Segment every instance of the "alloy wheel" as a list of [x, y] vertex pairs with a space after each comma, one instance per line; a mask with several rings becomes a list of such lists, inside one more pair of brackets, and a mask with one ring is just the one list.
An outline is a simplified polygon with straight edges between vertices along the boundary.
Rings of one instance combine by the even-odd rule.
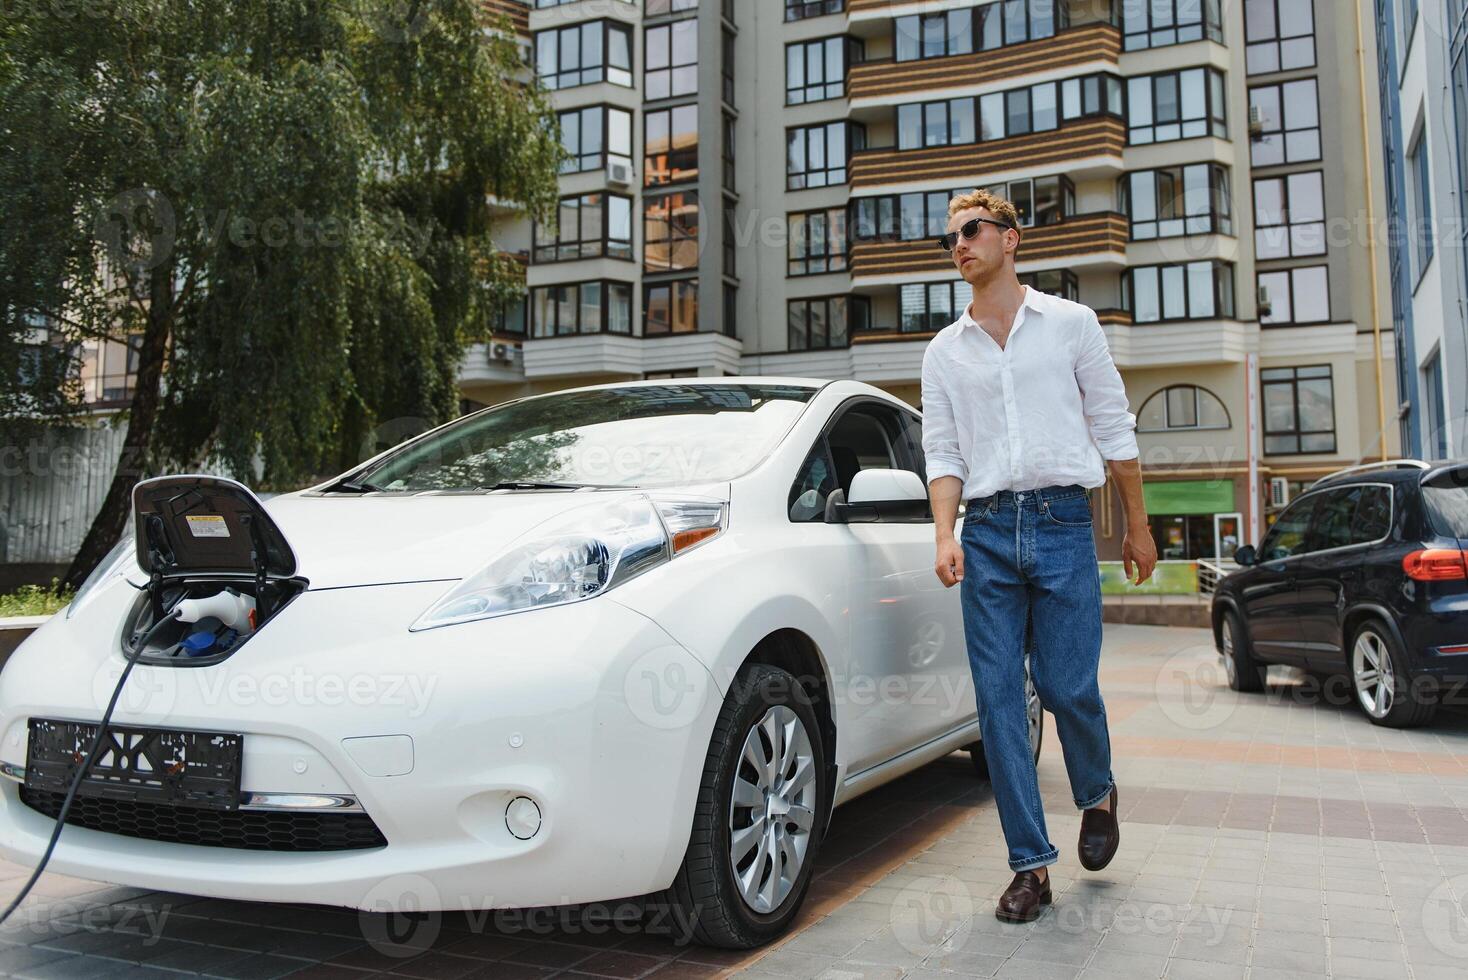
[[785, 704], [771, 706], [747, 734], [735, 774], [729, 817], [731, 863], [740, 896], [753, 911], [767, 915], [780, 907], [798, 879], [809, 849], [817, 805], [817, 788], [814, 753], [808, 731], [798, 716]]
[[1395, 690], [1395, 684], [1390, 655], [1382, 638], [1369, 628], [1359, 635], [1353, 649], [1352, 667], [1357, 695], [1363, 709], [1374, 718], [1383, 718], [1391, 711]]
[[1221, 633], [1223, 657], [1227, 678], [1231, 687], [1235, 687], [1237, 683], [1238, 667], [1235, 657], [1235, 640], [1230, 619], [1225, 617], [1223, 621]]

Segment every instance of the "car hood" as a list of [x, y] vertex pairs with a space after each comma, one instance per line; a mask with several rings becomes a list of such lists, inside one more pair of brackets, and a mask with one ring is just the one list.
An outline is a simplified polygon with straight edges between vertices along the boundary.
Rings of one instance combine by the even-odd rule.
[[[572, 510], [611, 502], [643, 491], [543, 491], [472, 494], [286, 494], [270, 498], [263, 503], [297, 558], [297, 573], [315, 589], [463, 578], [484, 566], [517, 539], [545, 521]], [[728, 499], [729, 484], [646, 492], [663, 495]], [[135, 569], [128, 577], [141, 585], [145, 579]]]

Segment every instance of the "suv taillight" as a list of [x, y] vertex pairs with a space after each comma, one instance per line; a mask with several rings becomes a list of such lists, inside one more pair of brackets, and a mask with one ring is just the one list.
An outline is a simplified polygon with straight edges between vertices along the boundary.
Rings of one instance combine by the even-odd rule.
[[1468, 580], [1468, 553], [1455, 549], [1425, 549], [1412, 552], [1403, 558], [1403, 568], [1409, 578], [1420, 581]]

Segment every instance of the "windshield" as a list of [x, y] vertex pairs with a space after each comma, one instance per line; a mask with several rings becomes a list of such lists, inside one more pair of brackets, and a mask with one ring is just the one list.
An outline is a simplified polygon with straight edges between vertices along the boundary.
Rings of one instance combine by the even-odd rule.
[[1423, 486], [1423, 493], [1432, 526], [1437, 533], [1468, 540], [1468, 470], [1456, 470], [1442, 474]]
[[476, 413], [408, 446], [352, 478], [357, 487], [389, 491], [474, 490], [505, 484], [542, 484], [652, 487], [727, 481], [743, 474], [769, 455], [816, 392], [814, 388], [780, 385], [689, 385], [670, 384], [568, 392], [526, 399]]

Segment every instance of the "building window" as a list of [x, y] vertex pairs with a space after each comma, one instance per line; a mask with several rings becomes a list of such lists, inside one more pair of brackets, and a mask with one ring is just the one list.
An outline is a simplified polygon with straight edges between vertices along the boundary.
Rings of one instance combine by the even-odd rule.
[[917, 61], [927, 58], [944, 58], [958, 54], [970, 54], [976, 49], [985, 51], [1055, 36], [1055, 32], [1070, 27], [1070, 8], [1053, 0], [1002, 0], [1002, 2], [943, 12], [899, 17], [892, 22], [892, 47], [898, 61]]
[[785, 21], [792, 21], [830, 14], [837, 14], [843, 12], [845, 8], [845, 0], [785, 0]]
[[1129, 173], [1119, 184], [1122, 198], [1121, 209], [1130, 218], [1131, 238], [1137, 241], [1210, 233], [1232, 235], [1231, 196], [1227, 169], [1217, 164], [1196, 164]]
[[644, 96], [649, 101], [697, 93], [697, 19], [689, 18], [684, 20], [645, 29], [645, 57]]
[[847, 180], [847, 170], [852, 152], [864, 148], [866, 135], [864, 127], [859, 124], [840, 121], [821, 125], [787, 129], [787, 189], [796, 190], [844, 184]]
[[737, 287], [726, 283], [723, 287], [723, 313], [722, 334], [731, 337], [738, 337], [737, 324]]
[[561, 89], [604, 81], [627, 87], [632, 87], [631, 31], [629, 27], [606, 20], [600, 20], [539, 32], [535, 36], [537, 77], [543, 86], [552, 89]]
[[733, 117], [724, 114], [722, 121], [722, 145], [723, 189], [731, 193], [736, 191], [735, 170], [735, 123]]
[[628, 111], [607, 106], [590, 106], [559, 113], [558, 117], [563, 144], [570, 158], [562, 165], [562, 174], [598, 170], [610, 163], [622, 163], [630, 168], [632, 147], [631, 115]]
[[524, 295], [498, 304], [493, 314], [492, 333], [497, 336], [502, 335], [524, 336], [527, 330], [527, 304]]
[[[534, 0], [534, 6], [538, 9], [552, 8], [558, 6], [578, 1], [576, 0]], [[636, 2], [634, 0], [619, 0], [619, 1], [630, 5]], [[697, 0], [681, 0], [681, 2], [695, 3], [696, 5]], [[657, 0], [649, 0], [649, 9], [655, 1]], [[528, 3], [528, 0], [521, 0], [519, 1]]]
[[1226, 140], [1227, 129], [1224, 75], [1213, 68], [1196, 68], [1128, 79], [1128, 110], [1129, 142], [1134, 145], [1173, 141], [1212, 135]]
[[1414, 261], [1414, 274], [1419, 279], [1424, 274], [1434, 254], [1434, 235], [1431, 199], [1431, 186], [1425, 126], [1418, 134], [1408, 153], [1405, 174], [1409, 207], [1407, 230]]
[[1327, 365], [1307, 367], [1263, 369], [1260, 373], [1264, 410], [1264, 452], [1270, 455], [1288, 455], [1314, 453], [1331, 453], [1336, 451], [1331, 368]]
[[1057, 82], [1049, 82], [989, 95], [901, 105], [896, 108], [897, 149], [902, 150], [985, 141], [1057, 129], [1062, 122], [1094, 115], [1123, 113], [1121, 80], [1111, 75], [1094, 75]]
[[787, 245], [787, 275], [792, 277], [843, 271], [848, 268], [847, 211], [839, 207], [823, 210], [788, 215], [789, 235]]
[[791, 301], [787, 303], [788, 346], [791, 351], [839, 348], [848, 346], [852, 334], [869, 328], [869, 302], [864, 296], [833, 296]]
[[[853, 241], [908, 241], [939, 237], [946, 231], [949, 203], [954, 197], [971, 192], [973, 187], [949, 190], [911, 193], [899, 195], [855, 198], [851, 205]], [[989, 185], [991, 191], [1011, 201], [1016, 206], [1021, 227], [1052, 225], [1075, 213], [1075, 193], [1073, 183], [1066, 177], [1058, 175]]]
[[1325, 265], [1258, 273], [1260, 325], [1293, 325], [1330, 322], [1330, 314], [1328, 269]]
[[1122, 308], [1131, 311], [1134, 323], [1142, 323], [1197, 319], [1234, 318], [1234, 289], [1232, 264], [1214, 260], [1183, 264], [1139, 267], [1127, 271], [1122, 277]]
[[1193, 385], [1173, 385], [1153, 394], [1146, 400], [1137, 414], [1137, 432], [1164, 432], [1173, 430], [1226, 429], [1231, 427], [1229, 415], [1222, 401], [1210, 391]]
[[[1079, 302], [1079, 290], [1077, 276], [1069, 270], [1045, 270], [1018, 275], [1018, 280], [1021, 284], [1029, 286], [1036, 291], [1053, 295], [1075, 302]], [[960, 309], [960, 314], [966, 306], [966, 302]]]
[[699, 204], [697, 194], [692, 191], [669, 194], [645, 200], [644, 270], [651, 273], [697, 269], [699, 244]]
[[844, 96], [847, 73], [850, 64], [861, 61], [862, 44], [858, 41], [840, 36], [786, 45], [787, 91], [786, 103], [792, 105], [838, 98]]
[[1316, 63], [1314, 32], [1313, 0], [1245, 0], [1246, 69], [1249, 75], [1313, 67]]
[[1128, 51], [1159, 47], [1207, 39], [1223, 44], [1223, 34], [1220, 0], [1121, 0], [1120, 6], [1124, 37], [1124, 49]]
[[698, 332], [698, 286], [699, 280], [695, 278], [647, 285], [645, 289], [644, 311], [645, 315], [644, 335], [651, 336], [691, 333]]
[[1254, 133], [1251, 145], [1251, 163], [1256, 167], [1321, 160], [1321, 150], [1317, 81], [1312, 78], [1282, 84], [1256, 87], [1249, 90], [1251, 117], [1257, 116], [1261, 127]]
[[538, 287], [532, 290], [532, 337], [539, 338], [580, 334], [612, 333], [631, 334], [631, 284], [603, 280]]
[[1429, 459], [1447, 459], [1449, 445], [1444, 397], [1441, 353], [1440, 349], [1435, 351], [1422, 369], [1423, 419], [1428, 428], [1423, 434], [1423, 445], [1429, 449]]
[[697, 10], [698, 0], [645, 0], [645, 15], [650, 17], [693, 10]]
[[967, 304], [971, 293], [966, 283], [945, 282], [906, 284], [898, 287], [898, 302], [899, 328], [900, 332], [925, 333], [938, 331], [956, 321]]
[[975, 9], [965, 9], [928, 14], [897, 17], [894, 21], [894, 42], [895, 60], [899, 62], [973, 53]]
[[721, 38], [721, 61], [722, 97], [725, 104], [731, 107], [735, 107], [735, 65], [734, 36], [729, 30], [723, 30]]
[[1256, 256], [1258, 260], [1325, 255], [1327, 251], [1323, 194], [1323, 172], [1317, 171], [1289, 175], [1284, 177], [1258, 179], [1254, 181], [1254, 200], [1256, 236]]
[[735, 232], [736, 226], [736, 214], [733, 205], [725, 203], [723, 210], [722, 235], [723, 257], [723, 274], [730, 279], [737, 277], [736, 268], [737, 253]]
[[691, 104], [667, 109], [644, 110], [645, 135], [644, 186], [651, 187], [698, 179], [698, 107]]
[[559, 201], [557, 226], [553, 229], [536, 222], [534, 233], [534, 262], [549, 263], [603, 256], [630, 260], [632, 256], [632, 199], [621, 195], [595, 193], [563, 198]]

